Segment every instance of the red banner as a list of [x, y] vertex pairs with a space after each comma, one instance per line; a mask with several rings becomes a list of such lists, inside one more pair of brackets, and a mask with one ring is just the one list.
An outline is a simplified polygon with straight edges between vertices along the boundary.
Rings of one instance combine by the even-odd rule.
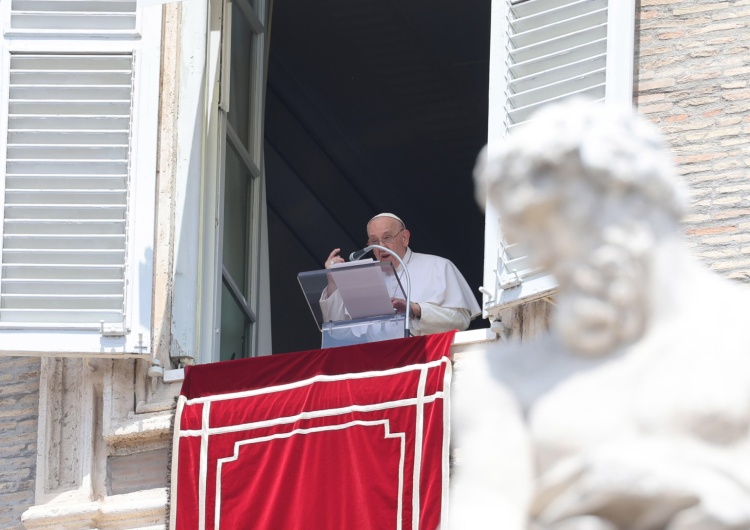
[[263, 530], [356, 529], [435, 530], [446, 519], [448, 478], [448, 389], [451, 370], [449, 350], [454, 333], [450, 333], [188, 367], [176, 413], [173, 450], [170, 528], [182, 530], [247, 529]]

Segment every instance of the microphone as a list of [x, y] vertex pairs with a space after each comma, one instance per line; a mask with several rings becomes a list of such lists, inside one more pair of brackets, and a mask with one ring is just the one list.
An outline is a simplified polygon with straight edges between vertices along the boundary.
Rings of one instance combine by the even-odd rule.
[[355, 251], [350, 254], [349, 259], [351, 261], [356, 261], [360, 259], [366, 254], [372, 250], [372, 246], [369, 246], [362, 249]]

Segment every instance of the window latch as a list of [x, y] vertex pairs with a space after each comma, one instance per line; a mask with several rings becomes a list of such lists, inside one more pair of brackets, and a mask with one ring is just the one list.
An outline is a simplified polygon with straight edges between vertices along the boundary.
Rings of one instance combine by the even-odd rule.
[[126, 335], [125, 331], [124, 326], [120, 325], [115, 325], [105, 326], [104, 320], [100, 320], [100, 334], [105, 337], [121, 337]]

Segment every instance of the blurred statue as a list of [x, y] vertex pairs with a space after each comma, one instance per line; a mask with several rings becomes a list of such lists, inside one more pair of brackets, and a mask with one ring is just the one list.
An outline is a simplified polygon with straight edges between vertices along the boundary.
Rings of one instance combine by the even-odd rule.
[[679, 222], [687, 203], [683, 186], [676, 180], [670, 154], [657, 129], [636, 114], [577, 100], [543, 108], [530, 122], [519, 127], [495, 152], [482, 152], [475, 173], [478, 191], [486, 193], [499, 212], [506, 238], [524, 243], [537, 263], [552, 272], [559, 284], [551, 333], [532, 343], [505, 342], [482, 356], [467, 356], [457, 374], [452, 420], [458, 455], [452, 493], [452, 528], [461, 528], [461, 521], [471, 519], [473, 528], [568, 530], [699, 530], [750, 529], [750, 293], [743, 286], [718, 277], [690, 256]]

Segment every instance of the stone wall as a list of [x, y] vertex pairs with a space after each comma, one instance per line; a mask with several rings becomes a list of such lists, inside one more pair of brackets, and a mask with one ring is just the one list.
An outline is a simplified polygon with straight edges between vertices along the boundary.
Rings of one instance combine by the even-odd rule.
[[40, 359], [31, 357], [0, 357], [0, 529], [23, 529], [21, 522], [21, 514], [34, 503], [39, 392], [39, 381]]
[[689, 240], [704, 263], [723, 275], [741, 278], [750, 268], [750, 146], [747, 138], [750, 128], [750, 0], [641, 0], [636, 24], [636, 62], [635, 83], [636, 103], [640, 112], [659, 125], [673, 147], [676, 161], [690, 188], [691, 208], [685, 220], [685, 227]]

